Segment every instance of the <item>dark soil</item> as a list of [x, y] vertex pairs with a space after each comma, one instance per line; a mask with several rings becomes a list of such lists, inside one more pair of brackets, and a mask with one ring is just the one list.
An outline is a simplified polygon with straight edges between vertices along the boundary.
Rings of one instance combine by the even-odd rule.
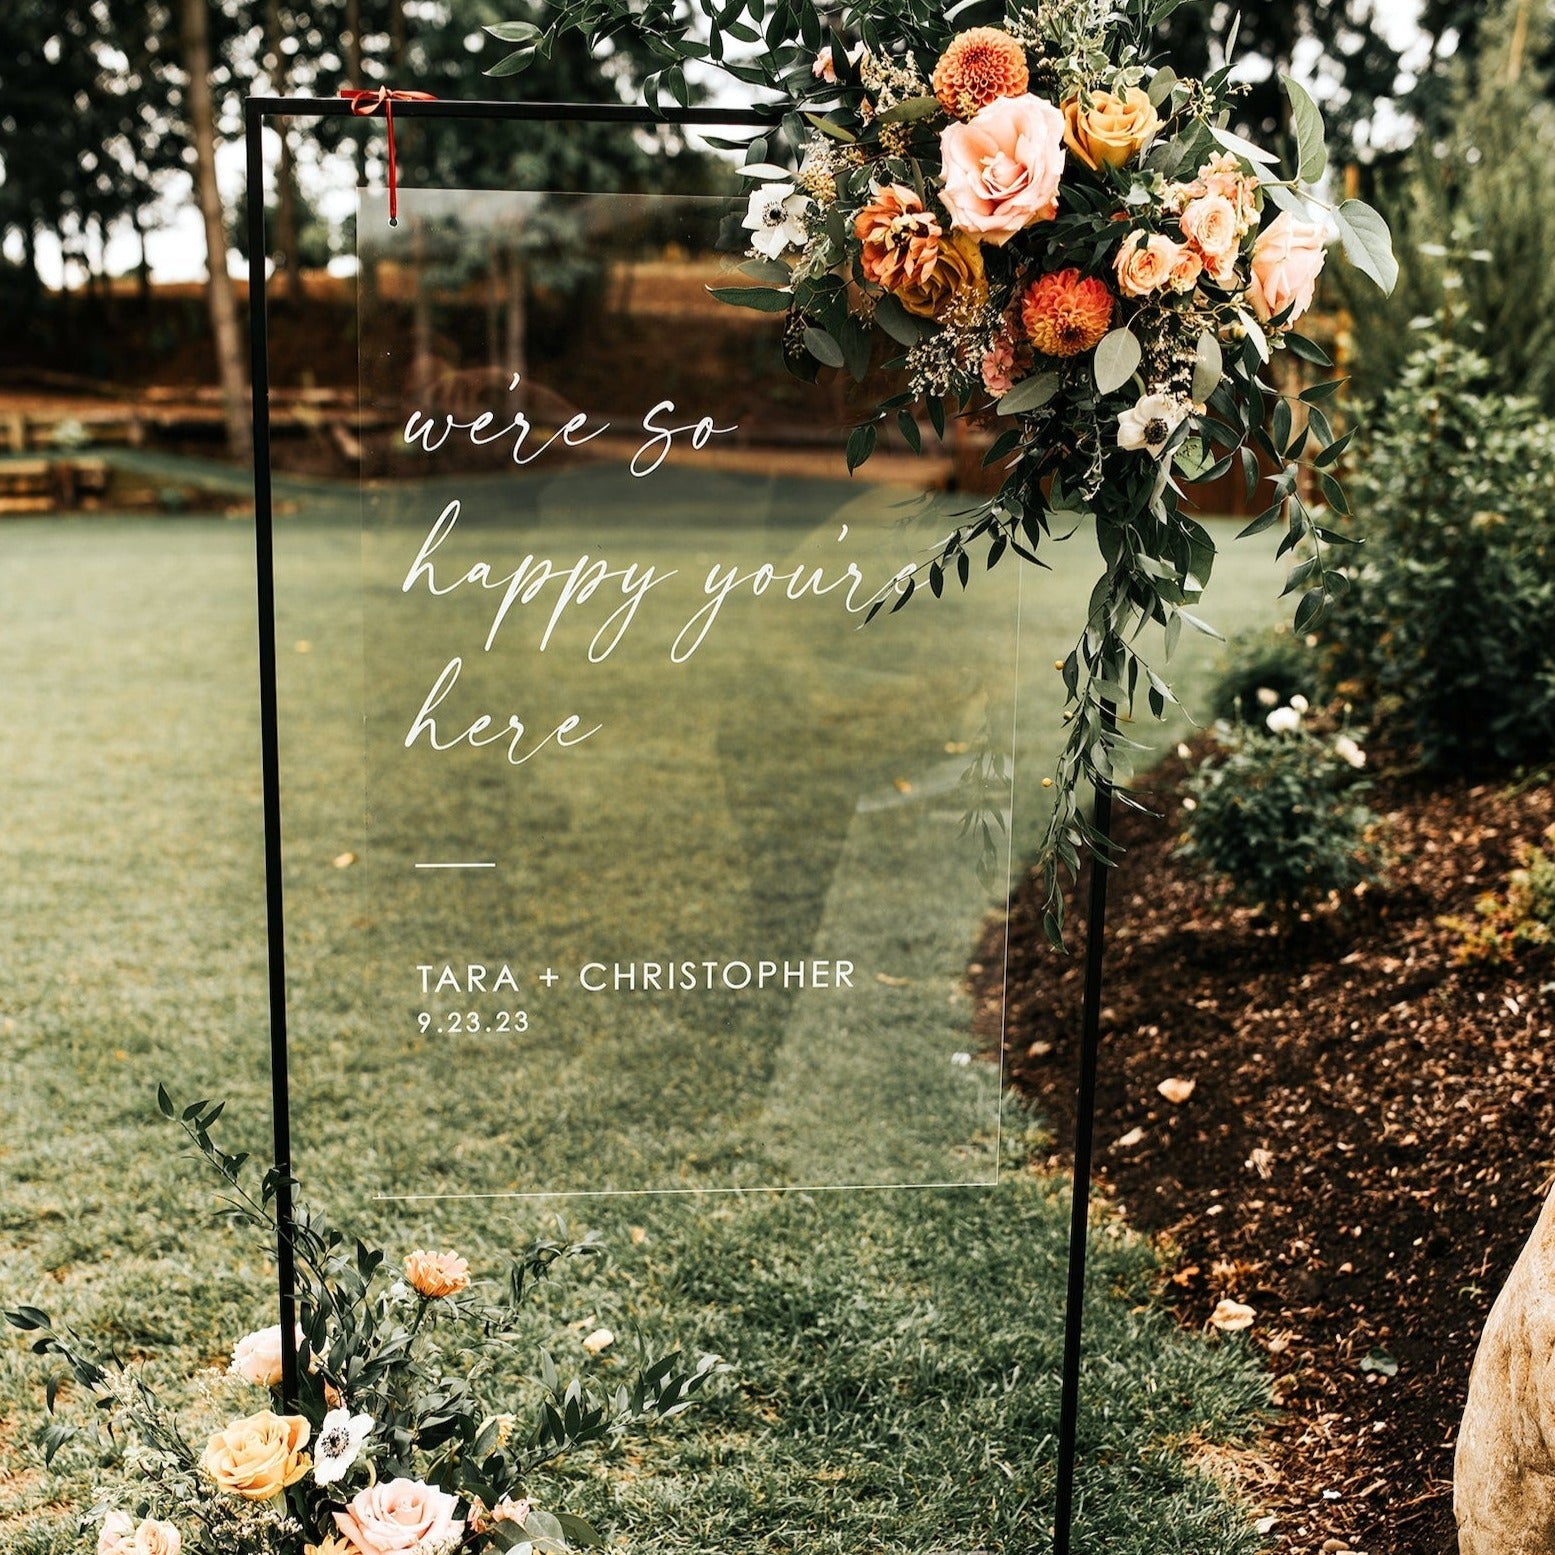
[[[1367, 798], [1386, 817], [1392, 860], [1383, 883], [1280, 929], [1259, 912], [1226, 907], [1173, 851], [1179, 836], [1177, 790], [1184, 764], [1174, 760], [1151, 778], [1158, 818], [1125, 811], [1117, 828], [1127, 851], [1111, 883], [1097, 1144], [1101, 1189], [1136, 1228], [1165, 1234], [1177, 1257], [1167, 1296], [1185, 1325], [1202, 1327], [1225, 1296], [1257, 1310], [1249, 1338], [1267, 1353], [1278, 1401], [1268, 1446], [1276, 1477], [1245, 1490], [1275, 1521], [1271, 1537], [1281, 1553], [1348, 1547], [1376, 1555], [1443, 1555], [1457, 1548], [1451, 1506], [1452, 1451], [1475, 1346], [1490, 1306], [1535, 1220], [1555, 1164], [1555, 964], [1543, 954], [1510, 966], [1454, 966], [1461, 935], [1437, 922], [1444, 913], [1471, 916], [1479, 894], [1502, 888], [1518, 840], [1536, 840], [1555, 817], [1555, 796], [1547, 784], [1516, 790], [1393, 776], [1379, 780]], [[1055, 1126], [1060, 1162], [1071, 1144], [1083, 950], [1083, 916], [1071, 902], [1072, 954], [1050, 953], [1040, 930], [1040, 883], [1026, 880], [1011, 905], [1007, 1049], [1011, 1076]], [[987, 1037], [997, 1041], [998, 963], [991, 952], [973, 974]], [[1191, 1098], [1173, 1106], [1156, 1089], [1167, 1078], [1195, 1081]]]

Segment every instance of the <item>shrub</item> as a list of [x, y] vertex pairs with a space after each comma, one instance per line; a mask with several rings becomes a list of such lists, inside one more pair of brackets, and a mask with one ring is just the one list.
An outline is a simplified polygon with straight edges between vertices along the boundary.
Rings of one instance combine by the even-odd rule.
[[1219, 751], [1201, 764], [1187, 782], [1185, 837], [1179, 851], [1228, 884], [1233, 899], [1287, 913], [1374, 878], [1382, 858], [1374, 834], [1379, 818], [1357, 798], [1364, 788], [1356, 776], [1365, 756], [1351, 736], [1323, 739], [1300, 726], [1300, 713], [1288, 706], [1270, 713], [1277, 725], [1296, 723], [1293, 732], [1281, 733], [1246, 725], [1217, 724]]
[[1443, 339], [1412, 355], [1397, 386], [1383, 401], [1350, 488], [1366, 543], [1325, 629], [1330, 689], [1366, 708], [1366, 717], [1413, 743], [1428, 768], [1466, 771], [1542, 763], [1555, 751], [1555, 456], [1555, 427], [1538, 415], [1531, 402], [1489, 391], [1489, 364], [1472, 352]]
[[1544, 833], [1545, 848], [1525, 841], [1518, 846], [1516, 854], [1518, 865], [1509, 875], [1506, 892], [1482, 894], [1476, 905], [1477, 919], [1444, 918], [1441, 923], [1463, 935], [1453, 957], [1458, 964], [1500, 964], [1517, 958], [1523, 951], [1555, 943], [1555, 826]]
[[[1291, 697], [1310, 687], [1314, 677], [1314, 654], [1287, 624], [1270, 631], [1239, 634], [1228, 646], [1209, 701], [1214, 718], [1234, 723], [1260, 722], [1270, 706], [1289, 703]], [[1273, 693], [1274, 703], [1268, 703], [1268, 694]]]

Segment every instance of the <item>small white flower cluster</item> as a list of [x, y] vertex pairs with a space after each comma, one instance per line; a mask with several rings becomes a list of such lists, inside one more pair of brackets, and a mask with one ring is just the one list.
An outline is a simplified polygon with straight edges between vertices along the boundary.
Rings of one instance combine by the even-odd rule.
[[882, 112], [902, 102], [929, 95], [931, 86], [918, 67], [913, 53], [909, 50], [899, 60], [866, 54], [861, 59], [860, 72], [863, 82], [873, 96], [875, 112]]

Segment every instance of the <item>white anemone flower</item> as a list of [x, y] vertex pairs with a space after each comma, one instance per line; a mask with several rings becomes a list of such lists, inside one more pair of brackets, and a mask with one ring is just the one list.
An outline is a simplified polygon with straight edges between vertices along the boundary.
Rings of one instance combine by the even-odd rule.
[[1270, 732], [1277, 734], [1294, 734], [1300, 730], [1302, 722], [1302, 714], [1293, 706], [1277, 707], [1266, 716], [1265, 723]]
[[318, 1484], [327, 1485], [339, 1481], [357, 1459], [363, 1444], [374, 1427], [373, 1418], [366, 1414], [351, 1415], [348, 1409], [338, 1408], [328, 1412], [321, 1423], [314, 1447], [314, 1476]]
[[790, 183], [761, 185], [751, 193], [747, 212], [741, 224], [752, 232], [751, 247], [757, 253], [769, 259], [777, 259], [786, 249], [802, 247], [809, 235], [805, 218], [810, 203], [808, 197]]
[[1190, 408], [1186, 402], [1163, 394], [1150, 394], [1139, 399], [1135, 405], [1119, 414], [1118, 446], [1126, 450], [1146, 450], [1156, 457], [1160, 456], [1166, 444]]

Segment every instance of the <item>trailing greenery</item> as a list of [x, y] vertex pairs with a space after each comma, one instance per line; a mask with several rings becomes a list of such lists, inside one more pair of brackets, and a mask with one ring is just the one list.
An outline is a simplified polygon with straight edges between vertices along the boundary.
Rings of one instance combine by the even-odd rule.
[[1367, 720], [1412, 742], [1427, 767], [1468, 771], [1546, 762], [1555, 751], [1555, 461], [1555, 429], [1530, 400], [1502, 394], [1487, 359], [1446, 339], [1418, 349], [1377, 411], [1353, 480], [1355, 506], [1369, 540], [1352, 571], [1352, 586], [1324, 628], [1326, 672], [1335, 693], [1362, 706]]
[[1295, 715], [1287, 732], [1247, 725], [1217, 725], [1218, 752], [1201, 763], [1186, 784], [1185, 839], [1179, 851], [1226, 885], [1235, 900], [1286, 915], [1375, 878], [1382, 857], [1375, 833], [1379, 818], [1358, 798], [1366, 786], [1356, 778], [1361, 753], [1352, 738], [1325, 739], [1300, 727], [1300, 714], [1288, 706], [1270, 715]]

